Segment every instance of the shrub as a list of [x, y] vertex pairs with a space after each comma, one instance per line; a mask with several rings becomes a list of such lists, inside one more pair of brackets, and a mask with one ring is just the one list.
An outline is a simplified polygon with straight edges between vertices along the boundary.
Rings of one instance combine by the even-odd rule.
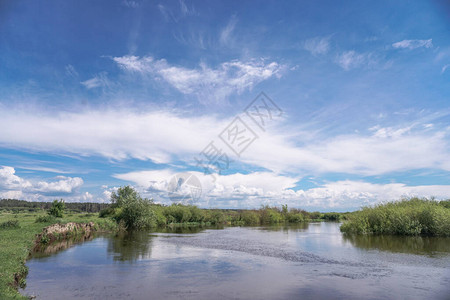
[[345, 233], [368, 234], [366, 233], [381, 234], [404, 235], [412, 236], [417, 235], [442, 236], [450, 236], [450, 210], [436, 201], [424, 199], [412, 198], [396, 202], [392, 202], [372, 207], [368, 207], [364, 208], [360, 211], [347, 215], [348, 220], [341, 227], [341, 231]]
[[323, 219], [329, 221], [340, 221], [341, 219], [341, 215], [340, 213], [336, 213], [330, 212], [332, 213], [324, 213], [323, 215]]
[[310, 213], [309, 214], [309, 218], [313, 220], [317, 220], [323, 218], [323, 214], [322, 214], [319, 212], [312, 212]]
[[274, 224], [282, 222], [283, 220], [281, 213], [275, 208], [271, 208], [267, 206], [264, 206], [260, 211], [260, 220], [262, 224]]
[[287, 216], [287, 221], [291, 223], [299, 223], [305, 221], [304, 216], [303, 214], [295, 212], [289, 212]]
[[114, 215], [114, 208], [112, 207], [108, 207], [104, 209], [103, 209], [99, 212], [99, 216], [100, 218], [104, 218], [109, 217]]
[[227, 220], [225, 215], [222, 211], [215, 209], [211, 210], [208, 211], [205, 221], [210, 223], [214, 225], [221, 225], [225, 224]]
[[243, 211], [241, 214], [241, 219], [244, 223], [246, 225], [256, 225], [260, 223], [260, 221], [259, 217], [257, 213], [253, 211]]
[[190, 208], [186, 206], [179, 204], [172, 204], [171, 206], [165, 207], [163, 213], [166, 218], [168, 223], [181, 223], [188, 222], [191, 220], [192, 214]]
[[8, 221], [7, 221], [0, 223], [0, 228], [3, 229], [16, 228], [20, 228], [20, 226], [18, 220], [10, 220]]
[[151, 208], [152, 202], [151, 200], [141, 198], [139, 194], [134, 189], [129, 186], [118, 188], [117, 192], [111, 195], [112, 206], [114, 209], [114, 218], [118, 224], [123, 223], [127, 229], [142, 229], [156, 226], [156, 219], [152, 207]]
[[196, 222], [200, 223], [204, 222], [205, 218], [205, 215], [202, 209], [201, 209], [196, 206], [189, 206], [190, 214], [191, 212], [191, 217], [190, 221], [192, 222]]
[[63, 200], [62, 199], [60, 200], [54, 200], [50, 209], [48, 213], [50, 215], [58, 218], [62, 218], [63, 216], [63, 212], [65, 208], [65, 204]]
[[155, 217], [156, 224], [159, 226], [163, 226], [167, 224], [167, 219], [164, 214], [163, 211], [164, 208], [161, 206], [157, 205], [153, 205], [153, 210]]

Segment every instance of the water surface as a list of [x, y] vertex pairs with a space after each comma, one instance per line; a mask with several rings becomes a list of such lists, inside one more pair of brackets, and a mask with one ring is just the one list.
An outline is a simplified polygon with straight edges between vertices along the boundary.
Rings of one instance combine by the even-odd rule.
[[101, 236], [53, 254], [37, 254], [27, 262], [29, 269], [26, 289], [21, 292], [41, 299], [271, 299], [450, 299], [450, 238], [368, 236], [346, 237], [339, 232], [339, 223], [307, 223], [297, 226], [261, 227], [230, 227], [222, 229], [180, 228], [173, 230], [168, 229], [157, 232], [137, 232], [115, 236]]

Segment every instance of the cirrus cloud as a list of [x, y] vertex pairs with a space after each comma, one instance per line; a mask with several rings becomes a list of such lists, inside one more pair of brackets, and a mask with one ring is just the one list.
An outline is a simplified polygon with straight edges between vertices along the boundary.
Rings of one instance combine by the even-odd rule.
[[139, 57], [137, 56], [123, 56], [113, 58], [120, 68], [128, 72], [135, 72], [143, 74], [148, 74], [157, 78], [161, 78], [175, 89], [184, 94], [195, 95], [201, 103], [216, 102], [224, 101], [230, 95], [235, 93], [240, 94], [246, 90], [250, 90], [259, 83], [272, 77], [281, 77], [283, 71], [286, 67], [276, 62], [271, 62], [267, 63], [263, 60], [253, 60], [245, 62], [235, 60], [222, 63], [216, 68], [212, 68], [203, 63], [200, 64], [199, 68], [190, 69], [184, 67], [171, 65], [164, 59], [157, 60], [150, 56]]
[[408, 49], [410, 50], [423, 47], [426, 48], [433, 48], [432, 39], [423, 40], [419, 40], [415, 39], [417, 40], [403, 40], [392, 44], [393, 47], [399, 49]]

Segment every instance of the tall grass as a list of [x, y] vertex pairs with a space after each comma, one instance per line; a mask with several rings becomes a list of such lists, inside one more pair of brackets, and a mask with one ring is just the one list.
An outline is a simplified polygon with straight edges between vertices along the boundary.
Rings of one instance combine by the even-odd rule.
[[434, 236], [450, 236], [450, 209], [448, 206], [448, 201], [444, 201], [440, 202], [427, 199], [412, 198], [410, 199], [404, 199], [400, 201], [381, 204], [374, 207], [365, 207], [361, 210], [353, 213], [347, 216], [348, 220], [339, 228], [342, 232], [350, 234], [378, 234], [401, 235], [415, 236], [419, 235]]

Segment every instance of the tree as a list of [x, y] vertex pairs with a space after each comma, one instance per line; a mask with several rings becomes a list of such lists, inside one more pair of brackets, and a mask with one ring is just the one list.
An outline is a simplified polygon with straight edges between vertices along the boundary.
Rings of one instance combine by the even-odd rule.
[[52, 206], [50, 208], [48, 212], [48, 214], [55, 217], [61, 218], [63, 217], [63, 213], [65, 208], [65, 204], [63, 200], [62, 199], [60, 200], [55, 200], [52, 202]]
[[156, 218], [151, 205], [152, 201], [147, 199], [143, 199], [136, 190], [129, 186], [118, 188], [117, 192], [112, 194], [111, 197], [112, 206], [114, 209], [114, 219], [119, 223], [123, 223], [127, 229], [142, 229], [156, 226]]

